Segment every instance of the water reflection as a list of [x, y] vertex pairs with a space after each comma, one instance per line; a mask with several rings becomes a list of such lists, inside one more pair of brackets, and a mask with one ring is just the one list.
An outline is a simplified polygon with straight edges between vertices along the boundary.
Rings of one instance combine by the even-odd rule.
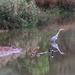
[[57, 49], [58, 50], [49, 49], [48, 51], [37, 53], [37, 49], [41, 48], [39, 47], [37, 47], [33, 50], [29, 50], [30, 56], [32, 57], [36, 55], [38, 57], [40, 57], [41, 54], [50, 53], [51, 53], [51, 56], [49, 57], [54, 57], [53, 54], [55, 52], [59, 52], [61, 54], [65, 54], [63, 51], [62, 53], [58, 46], [58, 44], [54, 43], [49, 43], [50, 45]]
[[17, 53], [20, 53], [22, 49], [21, 48], [11, 47], [4, 47], [0, 46], [0, 57], [2, 57], [10, 55]]
[[[46, 41], [54, 35], [52, 34], [56, 34], [57, 30], [61, 28], [63, 27], [62, 26], [58, 27], [60, 26], [53, 26], [53, 24], [50, 28], [50, 26], [46, 27], [40, 27], [31, 29], [27, 30], [29, 29], [19, 30], [14, 30], [2, 33], [2, 35], [0, 32], [0, 46], [4, 46], [3, 47], [7, 46], [11, 47], [13, 45], [17, 47], [22, 48], [22, 51], [19, 53], [14, 53], [16, 54], [0, 57], [0, 74], [3, 75], [10, 75], [8, 74], [15, 75], [25, 75], [23, 74], [30, 75], [51, 75], [49, 74], [54, 75], [73, 75], [75, 74], [74, 70], [75, 66], [74, 67], [75, 61], [75, 49], [74, 51], [75, 47], [75, 24], [73, 27], [69, 25], [70, 26], [65, 26], [62, 28], [66, 28], [66, 30], [62, 32], [61, 33], [59, 37], [58, 38], [57, 43], [49, 43]], [[63, 55], [62, 52], [63, 52], [67, 53]]]
[[58, 46], [58, 44], [54, 43], [49, 43], [50, 45], [57, 49], [60, 54], [65, 54], [63, 51], [62, 53]]

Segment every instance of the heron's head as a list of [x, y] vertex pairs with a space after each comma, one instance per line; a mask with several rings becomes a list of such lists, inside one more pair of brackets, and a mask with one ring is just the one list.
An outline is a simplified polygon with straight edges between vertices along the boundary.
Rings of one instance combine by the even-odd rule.
[[66, 30], [64, 29], [60, 29], [60, 31], [62, 30]]

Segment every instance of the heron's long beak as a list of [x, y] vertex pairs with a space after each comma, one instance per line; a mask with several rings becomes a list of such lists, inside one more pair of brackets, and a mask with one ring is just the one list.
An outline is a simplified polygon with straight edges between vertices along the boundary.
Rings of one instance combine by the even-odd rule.
[[64, 30], [66, 29], [61, 29]]

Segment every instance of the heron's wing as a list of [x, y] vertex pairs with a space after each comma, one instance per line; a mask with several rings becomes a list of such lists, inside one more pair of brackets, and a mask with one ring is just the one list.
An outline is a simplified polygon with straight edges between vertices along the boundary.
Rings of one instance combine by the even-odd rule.
[[53, 37], [49, 39], [49, 41], [53, 41], [57, 39], [57, 36], [56, 35], [54, 36]]

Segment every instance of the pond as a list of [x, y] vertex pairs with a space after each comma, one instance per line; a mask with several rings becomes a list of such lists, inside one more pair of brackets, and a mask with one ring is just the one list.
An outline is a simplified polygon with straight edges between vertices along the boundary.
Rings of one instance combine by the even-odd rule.
[[[74, 75], [75, 73], [75, 57], [74, 59], [75, 55], [75, 27], [74, 23], [75, 24], [74, 20], [72, 20], [69, 22], [60, 24], [59, 21], [51, 24], [52, 25], [45, 26], [41, 26], [37, 28], [20, 29], [16, 30], [15, 29], [10, 31], [0, 31], [0, 46], [3, 47], [12, 47], [14, 46], [18, 48], [21, 48], [21, 51], [17, 53], [18, 52], [14, 53], [11, 49], [11, 54], [7, 54], [9, 53], [9, 49], [8, 52], [5, 50], [3, 50], [3, 52], [0, 50], [4, 56], [1, 56], [0, 59], [0, 75]], [[49, 40], [49, 39], [57, 33], [60, 28], [61, 28], [65, 29], [59, 33], [61, 34], [59, 34], [58, 38], [55, 43], [47, 40]], [[4, 54], [5, 52], [7, 55]], [[63, 53], [63, 54], [61, 53], [62, 51]], [[74, 22], [71, 22], [72, 21]]]

